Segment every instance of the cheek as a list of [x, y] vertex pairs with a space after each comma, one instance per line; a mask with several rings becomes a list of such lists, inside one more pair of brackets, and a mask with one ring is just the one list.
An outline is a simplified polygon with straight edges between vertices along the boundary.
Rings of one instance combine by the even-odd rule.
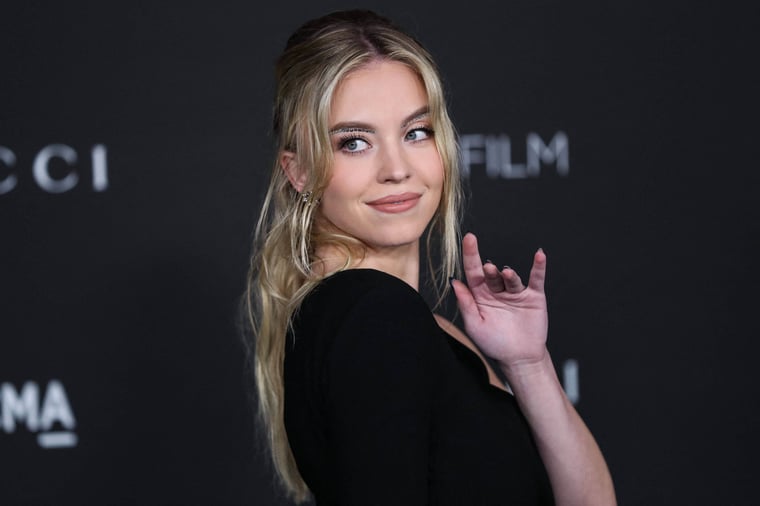
[[334, 199], [339, 200], [350, 199], [357, 196], [361, 190], [362, 184], [360, 180], [357, 176], [357, 171], [343, 170], [337, 166], [333, 171], [331, 179], [324, 192], [323, 199]]
[[332, 172], [331, 180], [321, 196], [320, 208], [323, 215], [334, 223], [340, 222], [345, 218], [352, 215], [362, 200], [367, 185], [362, 176], [362, 171], [353, 166], [347, 167], [336, 165]]
[[436, 157], [435, 165], [435, 170], [431, 171], [429, 186], [431, 190], [437, 193], [437, 202], [436, 209], [440, 209], [444, 197], [443, 194], [445, 178], [445, 171], [440, 157]]
[[445, 176], [443, 164], [442, 160], [436, 151], [435, 155], [431, 155], [429, 162], [428, 179], [431, 186], [442, 187]]

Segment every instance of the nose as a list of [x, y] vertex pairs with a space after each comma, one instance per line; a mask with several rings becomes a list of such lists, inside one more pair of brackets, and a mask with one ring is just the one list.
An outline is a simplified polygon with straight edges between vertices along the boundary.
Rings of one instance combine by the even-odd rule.
[[379, 162], [378, 180], [383, 183], [394, 183], [401, 182], [409, 178], [413, 171], [411, 161], [401, 146], [393, 144], [386, 144], [385, 148], [382, 150]]

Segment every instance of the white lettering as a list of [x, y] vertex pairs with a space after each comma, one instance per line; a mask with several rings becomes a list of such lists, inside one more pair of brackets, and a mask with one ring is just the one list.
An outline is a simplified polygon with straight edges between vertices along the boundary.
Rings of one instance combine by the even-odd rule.
[[485, 137], [480, 134], [467, 134], [460, 137], [460, 149], [462, 158], [461, 171], [463, 177], [470, 177], [471, 166], [475, 164], [482, 164], [485, 160], [483, 148], [485, 148]]
[[557, 172], [560, 176], [567, 176], [569, 172], [569, 148], [567, 136], [564, 132], [557, 132], [547, 146], [537, 134], [533, 133], [529, 133], [526, 140], [527, 148], [527, 164], [528, 172], [532, 175], [538, 176], [542, 162], [547, 165], [555, 163]]
[[[10, 192], [16, 187], [17, 181], [17, 176], [11, 172], [10, 174], [0, 180], [0, 195]], [[9, 170], [16, 164], [16, 156], [11, 150], [3, 146], [0, 146], [0, 160]]]
[[486, 138], [486, 172], [492, 178], [496, 178], [501, 177], [505, 179], [521, 179], [526, 177], [526, 168], [524, 164], [512, 164], [511, 142], [509, 137], [505, 135], [498, 136], [490, 136]]
[[41, 447], [47, 449], [76, 447], [78, 440], [76, 433], [66, 432], [50, 432], [48, 433], [39, 433], [37, 437], [38, 443]]
[[[34, 158], [32, 168], [32, 174], [37, 186], [49, 193], [64, 193], [76, 187], [79, 182], [80, 175], [74, 168], [78, 160], [78, 154], [72, 147], [62, 144], [51, 144], [41, 149]], [[102, 144], [95, 144], [91, 150], [91, 159], [92, 189], [97, 192], [102, 192], [108, 189], [109, 185], [107, 154], [106, 146]], [[19, 177], [13, 172], [17, 162], [16, 154], [7, 147], [0, 146], [0, 196], [12, 191], [19, 185]], [[69, 169], [62, 177], [54, 177], [51, 173], [51, 160], [56, 158], [62, 160]]]
[[[13, 433], [16, 428], [17, 422], [25, 422], [27, 429], [33, 432], [42, 431], [37, 434], [38, 444], [44, 449], [61, 448], [70, 448], [76, 446], [78, 442], [78, 436], [72, 431], [77, 425], [62, 382], [52, 379], [47, 386], [44, 397], [40, 403], [40, 389], [37, 383], [30, 381], [23, 383], [20, 394], [11, 383], [0, 383], [0, 427], [7, 433]], [[63, 430], [50, 431], [58, 424]]]
[[75, 421], [62, 384], [56, 380], [51, 380], [48, 385], [42, 405], [39, 424], [42, 430], [48, 431], [55, 422], [59, 422], [64, 428], [71, 429], [75, 428]]
[[92, 181], [93, 189], [98, 192], [105, 191], [109, 185], [107, 168], [106, 147], [102, 144], [98, 144], [93, 147], [91, 152], [92, 162]]
[[35, 431], [39, 429], [38, 408], [39, 390], [37, 384], [30, 382], [25, 382], [19, 395], [12, 384], [3, 382], [0, 386], [0, 399], [2, 399], [2, 427], [6, 433], [10, 433], [14, 432], [16, 425], [16, 421], [26, 421], [27, 428], [31, 431]]
[[49, 161], [53, 158], [61, 158], [70, 166], [76, 164], [78, 156], [75, 150], [67, 145], [59, 144], [52, 144], [42, 149], [35, 158], [33, 165], [33, 175], [38, 185], [44, 190], [50, 193], [62, 193], [70, 190], [78, 183], [79, 177], [77, 173], [73, 171], [69, 172], [66, 176], [61, 179], [53, 179], [49, 172]]
[[563, 384], [565, 392], [568, 398], [573, 405], [577, 404], [580, 400], [579, 377], [579, 365], [577, 361], [573, 359], [569, 359], [563, 363]]
[[473, 165], [485, 165], [486, 176], [493, 179], [520, 179], [539, 176], [542, 166], [554, 164], [558, 175], [566, 177], [569, 173], [569, 145], [567, 135], [563, 132], [557, 132], [547, 145], [538, 134], [531, 132], [526, 136], [526, 163], [513, 163], [512, 156], [512, 144], [509, 136], [503, 134], [495, 135], [469, 134], [460, 136], [461, 162], [462, 177], [470, 177]]

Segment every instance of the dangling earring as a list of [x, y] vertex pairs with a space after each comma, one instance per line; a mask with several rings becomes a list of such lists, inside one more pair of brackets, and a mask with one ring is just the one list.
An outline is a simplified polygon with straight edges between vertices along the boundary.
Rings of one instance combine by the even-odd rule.
[[321, 199], [314, 199], [313, 197], [313, 193], [310, 191], [306, 191], [300, 194], [302, 202], [307, 206], [311, 205], [315, 205], [319, 204], [320, 200]]

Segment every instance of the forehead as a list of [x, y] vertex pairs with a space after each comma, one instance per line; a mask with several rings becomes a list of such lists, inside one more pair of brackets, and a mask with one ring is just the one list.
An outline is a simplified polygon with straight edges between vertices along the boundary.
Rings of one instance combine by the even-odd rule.
[[427, 95], [421, 79], [411, 68], [400, 62], [379, 59], [353, 71], [341, 80], [334, 93], [330, 110], [331, 122], [349, 119], [362, 120], [372, 120], [368, 116], [374, 116], [378, 119], [385, 118], [398, 114], [405, 115], [427, 104]]

